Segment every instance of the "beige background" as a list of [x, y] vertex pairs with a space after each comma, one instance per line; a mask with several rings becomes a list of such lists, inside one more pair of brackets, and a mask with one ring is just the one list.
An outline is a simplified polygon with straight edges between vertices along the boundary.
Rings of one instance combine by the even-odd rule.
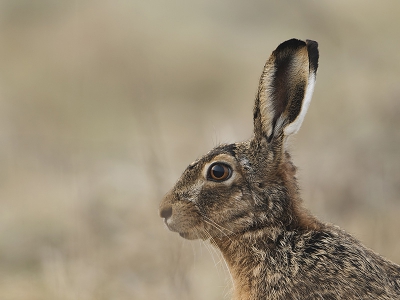
[[122, 1], [0, 0], [0, 299], [32, 300], [63, 299], [95, 300], [110, 299], [229, 299], [230, 281], [219, 255], [208, 244], [186, 241], [165, 229], [157, 211], [159, 201], [189, 163], [219, 143], [245, 140], [252, 134], [252, 105], [263, 63], [278, 44], [292, 37], [317, 40], [320, 45], [320, 66], [314, 98], [302, 128], [292, 143], [294, 163], [299, 166], [299, 177], [306, 206], [324, 221], [336, 223], [355, 235], [370, 247], [394, 261], [400, 263], [400, 8], [400, 1], [281, 1], [277, 4], [267, 1], [183, 1]]

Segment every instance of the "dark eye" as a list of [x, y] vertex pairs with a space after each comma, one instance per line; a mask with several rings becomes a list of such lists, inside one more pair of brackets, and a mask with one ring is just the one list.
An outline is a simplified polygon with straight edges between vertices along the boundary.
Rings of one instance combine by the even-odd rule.
[[210, 179], [214, 181], [223, 181], [231, 177], [232, 171], [230, 167], [224, 164], [220, 163], [216, 163], [211, 165], [208, 171], [208, 179]]

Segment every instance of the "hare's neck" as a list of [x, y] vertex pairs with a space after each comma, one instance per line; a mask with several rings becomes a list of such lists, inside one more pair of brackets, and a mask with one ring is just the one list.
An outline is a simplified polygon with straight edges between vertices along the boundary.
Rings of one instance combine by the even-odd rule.
[[[286, 259], [289, 259], [293, 255], [291, 247], [293, 240], [302, 239], [301, 234], [295, 231], [290, 232], [282, 229], [264, 229], [245, 233], [239, 236], [235, 236], [227, 237], [214, 241], [215, 245], [220, 249], [229, 267], [234, 283], [234, 300], [252, 300], [259, 299], [259, 295], [274, 288], [279, 279], [280, 274], [289, 272]], [[275, 245], [287, 245], [279, 248]]]
[[234, 288], [234, 300], [256, 299], [255, 289], [265, 288], [267, 287], [255, 286], [265, 282], [264, 278], [270, 268], [269, 260], [271, 256], [271, 252], [274, 251], [274, 236], [279, 235], [279, 231], [267, 231], [259, 230], [245, 233], [241, 235], [237, 235], [214, 240], [213, 242], [221, 251], [228, 265], [233, 280]]

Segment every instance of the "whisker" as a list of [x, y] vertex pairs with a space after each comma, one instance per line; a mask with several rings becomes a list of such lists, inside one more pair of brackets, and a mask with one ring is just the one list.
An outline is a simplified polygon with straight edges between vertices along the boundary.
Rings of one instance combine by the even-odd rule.
[[[229, 274], [229, 277], [231, 281], [231, 285], [233, 289], [234, 284], [233, 277], [231, 273], [227, 263], [225, 259], [222, 254], [213, 247], [211, 245], [212, 250], [220, 257], [219, 264], [222, 260], [223, 262], [226, 270]], [[215, 241], [209, 232], [205, 229], [204, 230], [208, 235], [211, 241], [215, 243]], [[227, 291], [226, 293], [226, 297], [228, 295], [229, 291]], [[220, 277], [220, 272], [219, 275]]]
[[[219, 261], [216, 260], [213, 254], [214, 254], [218, 257], [220, 256], [217, 250], [214, 248], [209, 244], [203, 241], [204, 244], [208, 250], [212, 257], [214, 264], [217, 268], [217, 270], [220, 277], [221, 275], [217, 266], [220, 264], [221, 259], [219, 259]], [[212, 238], [210, 234], [207, 230], [204, 229], [204, 232], [206, 236], [210, 239], [212, 239]]]
[[229, 236], [214, 224], [209, 221], [205, 220], [204, 221], [204, 222], [210, 225], [215, 228], [219, 231], [226, 237], [232, 241]]
[[201, 216], [210, 222], [214, 224], [214, 225], [222, 230], [225, 230], [232, 234], [234, 234], [234, 232], [226, 228], [221, 225], [220, 225], [208, 217], [203, 214], [201, 214]]
[[205, 247], [211, 256], [215, 266], [217, 266], [217, 262], [214, 256], [215, 253], [217, 253], [213, 251], [216, 251], [205, 241], [210, 238], [211, 238], [210, 234], [205, 230], [202, 232], [198, 232], [200, 238], [202, 243]]

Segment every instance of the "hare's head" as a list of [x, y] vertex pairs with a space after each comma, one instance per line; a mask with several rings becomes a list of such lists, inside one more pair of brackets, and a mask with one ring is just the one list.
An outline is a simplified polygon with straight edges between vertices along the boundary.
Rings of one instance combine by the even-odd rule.
[[312, 97], [318, 63], [318, 46], [316, 42], [292, 39], [279, 45], [266, 63], [261, 77], [254, 107], [254, 136], [248, 141], [218, 146], [202, 157], [188, 166], [174, 187], [165, 197], [160, 206], [160, 214], [169, 229], [188, 239], [206, 238], [215, 238], [237, 234], [262, 227], [289, 227], [302, 226], [301, 211], [298, 205], [299, 200], [295, 175], [295, 169], [285, 148], [288, 137], [297, 132], [301, 125]]

